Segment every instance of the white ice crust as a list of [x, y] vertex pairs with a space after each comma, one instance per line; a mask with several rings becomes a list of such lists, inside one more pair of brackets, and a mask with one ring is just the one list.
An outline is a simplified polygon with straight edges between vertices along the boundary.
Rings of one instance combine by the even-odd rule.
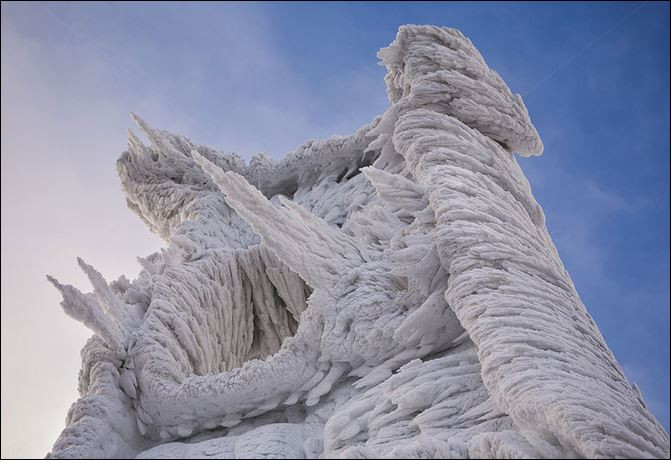
[[669, 436], [647, 409], [637, 386], [629, 383], [579, 297], [548, 234], [541, 209], [512, 153], [540, 156], [543, 146], [522, 101], [485, 62], [470, 41], [455, 29], [403, 25], [393, 43], [377, 54], [389, 71], [386, 78], [391, 105], [383, 115], [350, 136], [308, 142], [279, 162], [257, 155], [248, 165], [237, 156], [194, 144], [186, 138], [154, 129], [133, 115], [151, 145], [144, 145], [132, 132], [117, 167], [129, 208], [167, 242], [167, 249], [139, 260], [144, 269], [137, 279], [107, 282], [94, 268], [79, 260], [95, 291], [88, 294], [49, 278], [63, 294], [63, 310], [96, 333], [83, 348], [78, 400], [67, 414], [66, 427], [49, 454], [51, 458], [567, 458], [669, 458]]

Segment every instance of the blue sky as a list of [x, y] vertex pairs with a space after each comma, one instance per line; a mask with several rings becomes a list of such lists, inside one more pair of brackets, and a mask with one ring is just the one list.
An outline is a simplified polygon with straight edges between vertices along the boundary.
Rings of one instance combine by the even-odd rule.
[[89, 291], [74, 261], [78, 254], [111, 278], [140, 271], [134, 256], [149, 254], [162, 245], [125, 207], [113, 163], [124, 148], [130, 110], [140, 114], [152, 125], [191, 137], [194, 141], [248, 156], [261, 151], [279, 158], [309, 139], [349, 133], [387, 109], [383, 68], [376, 65], [375, 51], [392, 41], [400, 24], [427, 23], [459, 28], [475, 43], [487, 62], [523, 97], [546, 147], [543, 157], [519, 160], [545, 213], [551, 234], [583, 300], [630, 379], [638, 383], [653, 413], [669, 428], [669, 3], [409, 3], [79, 4], [2, 3], [2, 456], [43, 455], [62, 427], [66, 409], [75, 398], [79, 351], [89, 333], [58, 310], [59, 298], [43, 277], [47, 272]]

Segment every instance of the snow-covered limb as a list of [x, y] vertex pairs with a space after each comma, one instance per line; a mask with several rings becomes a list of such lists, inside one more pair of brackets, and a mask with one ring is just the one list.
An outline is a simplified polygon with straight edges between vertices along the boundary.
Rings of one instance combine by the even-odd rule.
[[263, 244], [271, 250], [281, 260], [313, 287], [322, 286], [327, 288], [336, 284], [338, 279], [342, 277], [365, 261], [365, 250], [352, 238], [336, 227], [329, 226], [321, 219], [306, 211], [285, 198], [279, 196], [280, 206], [275, 206], [257, 189], [249, 184], [242, 176], [233, 172], [224, 173], [216, 166], [194, 151], [193, 156], [224, 193], [228, 204], [251, 225], [255, 232], [261, 236]]
[[249, 163], [152, 127], [133, 114], [151, 146], [129, 132], [129, 147], [116, 164], [129, 207], [168, 243], [163, 251], [140, 259], [144, 270], [133, 283], [124, 278], [108, 284], [96, 270], [79, 260], [95, 290], [91, 295], [49, 278], [64, 295], [63, 309], [97, 333], [84, 350], [79, 399], [51, 455], [57, 457], [197, 458], [207, 456], [231, 458], [401, 458], [541, 458], [592, 457], [669, 458], [669, 436], [646, 408], [639, 391], [626, 378], [579, 297], [546, 230], [544, 215], [512, 153], [539, 155], [544, 148], [520, 96], [513, 94], [459, 30], [427, 26], [402, 26], [393, 44], [378, 53], [388, 72], [386, 79], [391, 106], [383, 115], [350, 136], [308, 142], [278, 162], [260, 154]]

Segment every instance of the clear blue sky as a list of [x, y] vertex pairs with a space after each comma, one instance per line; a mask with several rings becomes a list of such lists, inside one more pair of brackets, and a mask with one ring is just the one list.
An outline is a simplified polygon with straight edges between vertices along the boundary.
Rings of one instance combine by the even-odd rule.
[[404, 3], [86, 4], [2, 4], [2, 456], [44, 454], [62, 427], [66, 409], [75, 397], [78, 350], [89, 333], [58, 310], [58, 296], [43, 277], [48, 272], [89, 291], [74, 261], [78, 254], [112, 279], [124, 272], [134, 275], [140, 270], [133, 257], [155, 251], [161, 245], [125, 207], [113, 165], [124, 146], [129, 111], [137, 112], [152, 125], [191, 137], [194, 141], [249, 156], [262, 150], [278, 158], [308, 139], [350, 133], [387, 108], [383, 68], [376, 65], [376, 51], [393, 40], [399, 25], [407, 23], [432, 24], [460, 28], [474, 43], [487, 61], [525, 101], [546, 148], [542, 158], [519, 159], [546, 214], [548, 227], [584, 301], [630, 379], [638, 383], [653, 413], [669, 428], [669, 3]]

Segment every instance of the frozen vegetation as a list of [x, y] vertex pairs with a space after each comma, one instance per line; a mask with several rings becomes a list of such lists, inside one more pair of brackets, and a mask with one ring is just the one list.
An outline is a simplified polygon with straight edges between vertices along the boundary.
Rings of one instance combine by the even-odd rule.
[[139, 260], [144, 269], [137, 279], [108, 282], [92, 267], [79, 260], [94, 290], [86, 294], [50, 278], [63, 295], [63, 310], [95, 332], [82, 351], [79, 398], [67, 415], [66, 427], [53, 447], [50, 457], [225, 458], [540, 458], [585, 457], [669, 458], [669, 436], [647, 409], [638, 388], [627, 379], [579, 297], [547, 232], [543, 214], [513, 154], [541, 155], [543, 146], [520, 96], [512, 93], [496, 72], [489, 69], [471, 42], [455, 29], [406, 25], [378, 56], [387, 68], [389, 110], [350, 136], [309, 142], [277, 163], [262, 154], [246, 164], [240, 157], [193, 144], [189, 139], [152, 128], [134, 116], [149, 145], [132, 134], [116, 166], [129, 207], [167, 244], [167, 249]]

